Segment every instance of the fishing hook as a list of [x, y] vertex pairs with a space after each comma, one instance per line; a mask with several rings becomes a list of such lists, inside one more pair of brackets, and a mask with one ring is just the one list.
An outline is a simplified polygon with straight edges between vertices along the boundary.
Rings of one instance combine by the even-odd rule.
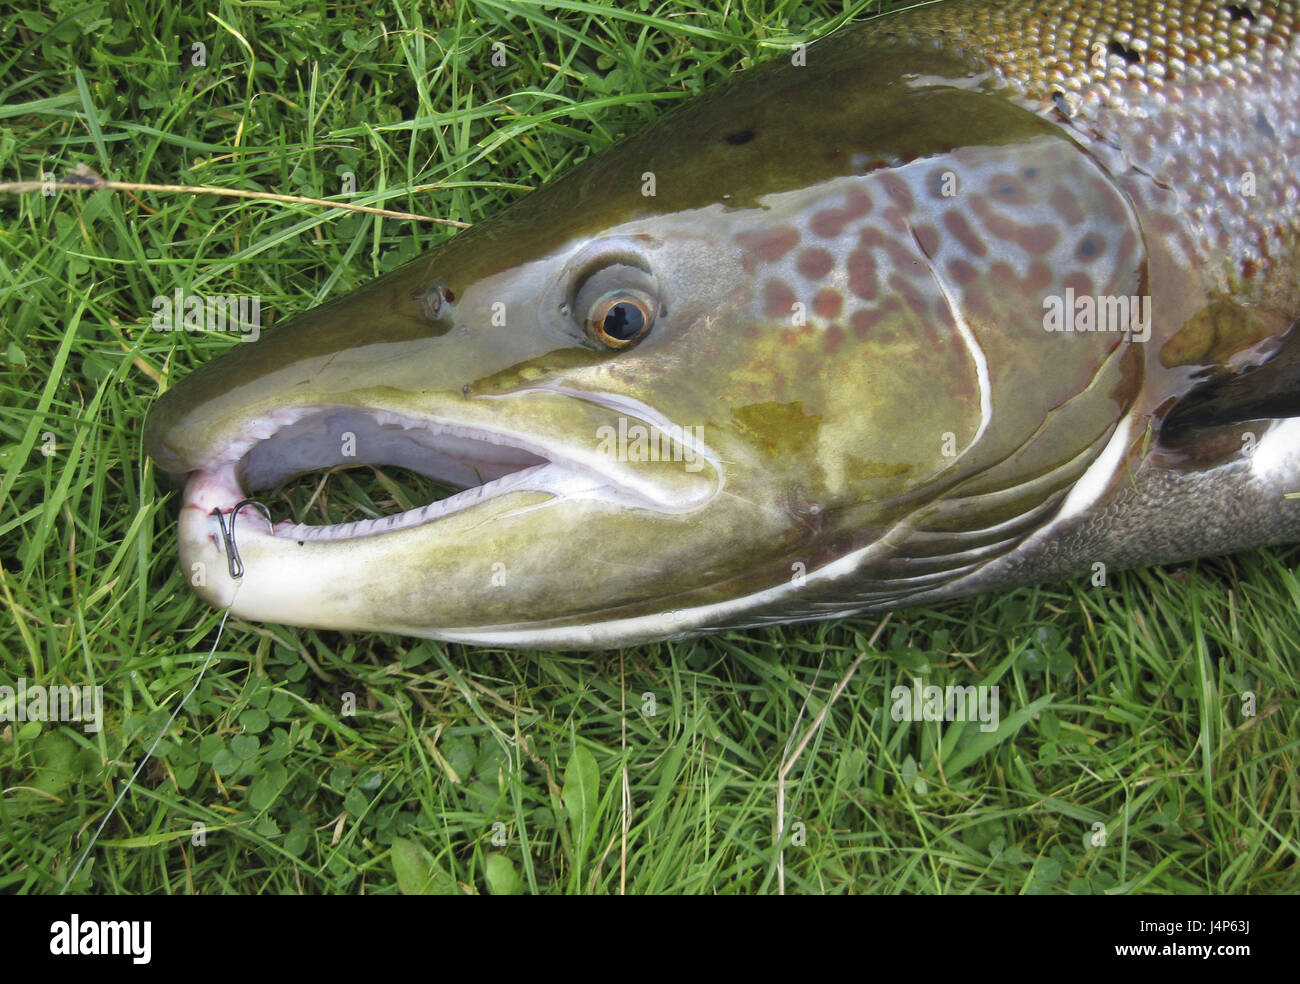
[[242, 579], [244, 572], [244, 566], [239, 554], [234, 536], [236, 518], [244, 506], [253, 506], [260, 510], [269, 525], [272, 535], [274, 535], [274, 525], [267, 507], [256, 500], [245, 499], [237, 503], [231, 511], [230, 525], [228, 529], [221, 508], [214, 508], [211, 515], [217, 519], [227, 554], [229, 575], [233, 581]]

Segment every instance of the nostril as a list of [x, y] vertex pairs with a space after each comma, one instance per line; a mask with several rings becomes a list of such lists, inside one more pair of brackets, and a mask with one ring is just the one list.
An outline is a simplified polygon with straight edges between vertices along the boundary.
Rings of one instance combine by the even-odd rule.
[[421, 300], [424, 314], [431, 320], [437, 320], [443, 305], [443, 288], [439, 285], [435, 285], [424, 292]]
[[436, 320], [445, 314], [444, 307], [453, 303], [456, 295], [450, 288], [442, 284], [435, 284], [422, 292], [418, 290], [412, 292], [412, 296], [418, 298], [423, 315], [430, 320]]

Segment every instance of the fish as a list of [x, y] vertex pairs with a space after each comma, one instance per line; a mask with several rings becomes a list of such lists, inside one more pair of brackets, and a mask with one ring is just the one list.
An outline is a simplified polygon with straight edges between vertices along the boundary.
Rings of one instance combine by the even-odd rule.
[[[482, 646], [593, 650], [778, 622], [816, 620], [934, 604], [975, 594], [1300, 540], [1300, 392], [1300, 3], [1202, 0], [949, 0], [876, 17], [745, 71], [391, 273], [232, 347], [162, 394], [147, 417], [145, 447], [158, 468], [185, 483], [177, 521], [182, 572], [202, 598], [245, 619], [330, 629], [396, 633]], [[461, 491], [413, 509], [329, 527], [264, 516], [244, 499], [308, 473], [359, 465], [400, 467]]]

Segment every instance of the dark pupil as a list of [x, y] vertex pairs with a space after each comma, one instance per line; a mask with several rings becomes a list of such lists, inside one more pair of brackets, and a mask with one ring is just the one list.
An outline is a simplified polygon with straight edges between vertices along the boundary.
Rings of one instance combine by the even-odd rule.
[[605, 333], [617, 340], [626, 341], [636, 337], [642, 331], [645, 322], [643, 314], [638, 306], [625, 302], [620, 302], [609, 309], [604, 318], [602, 326]]

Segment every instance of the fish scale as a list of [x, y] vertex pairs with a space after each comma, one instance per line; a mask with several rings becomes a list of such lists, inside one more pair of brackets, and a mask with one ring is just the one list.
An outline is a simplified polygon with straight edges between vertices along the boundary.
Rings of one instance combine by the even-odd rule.
[[[355, 461], [493, 480], [436, 505], [346, 526], [239, 524], [244, 580], [233, 611], [245, 617], [332, 628], [393, 631], [478, 644], [586, 649], [733, 627], [895, 608], [1074, 575], [1300, 540], [1300, 435], [1300, 168], [1300, 37], [1297, 4], [950, 0], [883, 16], [741, 74], [488, 220], [329, 306], [284, 321], [173, 387], [150, 414], [147, 445], [163, 469], [190, 476], [180, 520], [181, 562], [210, 571], [197, 590], [216, 605], [234, 597], [209, 513], [233, 511], [248, 485], [273, 485], [292, 473], [347, 464], [345, 434], [360, 444]], [[610, 311], [640, 330], [613, 337], [601, 327]]]
[[[1204, 268], [1212, 289], [1246, 291], [1249, 299], [1298, 310], [1297, 269], [1300, 191], [1300, 61], [1300, 3], [1144, 2], [1075, 4], [1062, 0], [1016, 4], [988, 0], [919, 8], [908, 18], [909, 37], [946, 43], [987, 65], [1026, 107], [1049, 114], [1063, 101], [1062, 124], [1088, 144], [1093, 153], [1115, 158], [1110, 167], [1118, 183], [1153, 216], [1152, 230], [1171, 237], [1179, 260]], [[1257, 179], [1253, 196], [1239, 190], [1248, 173]]]

